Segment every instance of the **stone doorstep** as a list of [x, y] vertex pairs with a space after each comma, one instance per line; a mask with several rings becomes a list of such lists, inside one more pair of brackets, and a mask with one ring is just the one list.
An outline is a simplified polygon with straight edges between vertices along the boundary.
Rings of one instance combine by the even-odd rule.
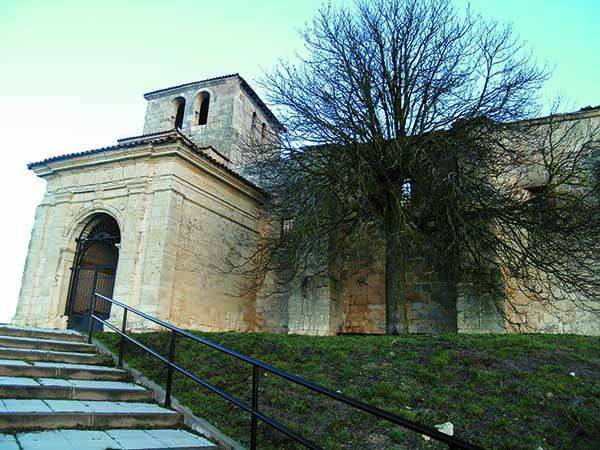
[[138, 429], [134, 430], [106, 430], [100, 431], [78, 430], [62, 430], [22, 433], [14, 435], [0, 435], [0, 448], [6, 450], [103, 450], [107, 448], [123, 450], [145, 449], [166, 450], [174, 449], [183, 450], [193, 450], [216, 449], [215, 445], [204, 438], [180, 429]]
[[107, 381], [73, 380], [50, 378], [37, 379], [16, 377], [0, 377], [0, 398], [27, 399], [61, 399], [84, 400], [129, 401], [153, 401], [153, 392], [135, 384], [130, 383]]
[[0, 325], [0, 336], [9, 336], [33, 338], [54, 340], [69, 341], [83, 343], [86, 341], [86, 336], [74, 331], [68, 330], [59, 330], [45, 329], [30, 327], [24, 327]]
[[86, 353], [96, 353], [96, 348], [94, 345], [80, 342], [76, 342], [57, 340], [43, 339], [12, 336], [6, 336], [0, 335], [0, 346], [4, 347], [24, 349], [50, 350], [59, 351], [68, 351]]
[[112, 365], [112, 360], [102, 355], [87, 353], [67, 352], [47, 350], [28, 349], [0, 347], [0, 359], [18, 359], [30, 361], [37, 361], [60, 362], [69, 363], [92, 364], [97, 364]]
[[111, 367], [77, 364], [46, 362], [34, 362], [30, 363], [22, 360], [6, 360], [0, 360], [0, 376], [4, 376], [38, 378], [64, 378], [82, 380], [102, 380], [129, 381], [132, 377], [127, 371]]
[[146, 426], [159, 427], [179, 426], [182, 422], [182, 415], [177, 412], [160, 407], [156, 404], [100, 401], [9, 399], [2, 399], [0, 403], [0, 429], [54, 429], [70, 427], [102, 428], [107, 427], [122, 428]]

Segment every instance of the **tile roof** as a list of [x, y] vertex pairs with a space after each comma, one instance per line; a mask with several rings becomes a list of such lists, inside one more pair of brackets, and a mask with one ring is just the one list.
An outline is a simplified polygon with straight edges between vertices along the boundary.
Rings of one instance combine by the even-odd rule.
[[254, 90], [239, 73], [230, 74], [187, 83], [173, 86], [152, 91], [144, 94], [144, 98], [147, 100], [152, 96], [173, 90], [208, 82], [222, 80], [232, 78], [236, 78], [240, 80], [240, 85], [245, 92], [253, 99], [261, 110], [267, 117], [271, 123], [277, 127], [280, 131], [284, 131], [284, 127], [274, 114], [262, 100]]
[[143, 98], [147, 99], [152, 96], [172, 90], [176, 89], [183, 88], [197, 84], [220, 80], [237, 77], [242, 78], [238, 73], [232, 73], [234, 74], [229, 74], [216, 77], [209, 78], [201, 80], [177, 85], [159, 89], [145, 93]]
[[93, 155], [106, 152], [115, 151], [119, 149], [134, 147], [146, 144], [157, 144], [182, 142], [197, 155], [241, 181], [255, 189], [262, 191], [258, 186], [247, 179], [224, 164], [207, 154], [204, 150], [214, 150], [211, 146], [205, 147], [200, 147], [195, 144], [178, 130], [174, 129], [172, 130], [154, 133], [127, 138], [119, 139], [116, 145], [104, 147], [47, 158], [40, 161], [29, 163], [26, 168], [30, 169], [51, 163], [83, 156]]

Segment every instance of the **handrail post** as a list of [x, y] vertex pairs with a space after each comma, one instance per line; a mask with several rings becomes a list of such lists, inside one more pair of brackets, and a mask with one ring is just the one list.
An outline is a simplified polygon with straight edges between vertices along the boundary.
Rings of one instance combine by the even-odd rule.
[[95, 295], [96, 294], [92, 293], [89, 300], [88, 305], [89, 312], [88, 317], [88, 336], [87, 341], [88, 343], [92, 343], [93, 326], [93, 308], [95, 305]]
[[[119, 351], [118, 362], [117, 366], [122, 368], [123, 364], [123, 361], [125, 345], [125, 337], [121, 336], [120, 346]], [[123, 312], [123, 317], [121, 331], [124, 335], [126, 331], [127, 315], [128, 310], [125, 308]]]
[[92, 287], [88, 304], [89, 313], [88, 334], [88, 343], [92, 343], [93, 325], [93, 314], [96, 302], [96, 290], [98, 274], [98, 269], [96, 268], [93, 278]]
[[259, 372], [259, 367], [255, 364], [253, 364], [252, 385], [252, 405], [251, 428], [251, 450], [257, 450], [257, 431], [258, 421], [255, 413], [258, 412], [258, 400]]
[[172, 363], [174, 363], [174, 354], [175, 350], [176, 334], [175, 330], [171, 330], [171, 335], [169, 355], [168, 361], [172, 364], [168, 364], [167, 382], [164, 407], [171, 407], [171, 400], [172, 382], [173, 370]]

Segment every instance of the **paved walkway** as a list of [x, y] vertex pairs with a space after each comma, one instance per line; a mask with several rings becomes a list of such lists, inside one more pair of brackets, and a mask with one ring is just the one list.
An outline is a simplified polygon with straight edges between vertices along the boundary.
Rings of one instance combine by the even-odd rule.
[[0, 326], [0, 450], [36, 450], [177, 449], [184, 450], [217, 449], [215, 445], [204, 438], [182, 429], [182, 414], [153, 403], [153, 392], [133, 383], [128, 372], [111, 366], [110, 360], [98, 354], [96, 346], [85, 343], [85, 337], [71, 331], [59, 331], [17, 327]]

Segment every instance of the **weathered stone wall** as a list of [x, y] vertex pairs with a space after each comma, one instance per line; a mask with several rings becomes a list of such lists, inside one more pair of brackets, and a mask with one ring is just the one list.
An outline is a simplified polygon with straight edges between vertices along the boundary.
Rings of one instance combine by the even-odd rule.
[[[410, 258], [406, 279], [407, 283], [406, 287], [407, 309], [405, 313], [410, 333], [435, 333], [456, 331], [456, 291], [455, 284], [449, 276], [424, 258]], [[346, 268], [342, 271], [341, 300], [343, 315], [341, 331], [345, 333], [370, 333], [381, 334], [385, 333], [385, 267], [383, 250], [374, 261], [367, 263], [358, 256], [346, 260]]]
[[510, 307], [506, 306], [507, 318], [507, 329], [511, 332], [532, 332], [543, 333], [600, 335], [600, 314], [597, 310], [597, 305], [590, 304], [572, 299], [566, 293], [562, 299], [548, 303], [537, 300], [531, 300], [518, 290], [511, 288], [508, 292]]
[[[587, 305], [580, 299], [573, 299], [567, 294], [557, 295], [560, 291], [560, 285], [556, 284], [553, 290], [558, 300], [544, 303], [539, 300], [527, 298], [518, 287], [518, 281], [511, 279], [505, 279], [507, 302], [500, 301], [501, 314], [498, 310], [498, 305], [488, 295], [477, 294], [471, 285], [465, 284], [459, 285], [458, 308], [458, 328], [460, 332], [517, 332], [562, 333], [600, 335], [600, 313], [592, 311], [598, 306]], [[600, 109], [595, 109], [559, 116], [557, 120], [536, 119], [528, 122], [532, 127], [530, 131], [533, 141], [545, 142], [545, 147], [550, 148], [548, 140], [552, 135], [553, 151], [557, 155], [581, 147], [600, 126]], [[548, 174], [543, 164], [541, 154], [532, 153], [540, 162], [529, 167], [515, 167], [511, 181], [522, 187], [524, 196], [531, 195], [530, 189], [544, 184], [548, 179]], [[579, 181], [589, 179], [589, 173], [581, 172]], [[540, 296], [544, 297], [545, 286], [539, 286]]]
[[161, 194], [151, 189], [148, 182], [154, 174], [154, 167], [149, 160], [130, 160], [109, 163], [100, 167], [92, 165], [59, 172], [41, 169], [47, 181], [46, 193], [38, 209], [26, 262], [18, 307], [14, 323], [41, 326], [66, 326], [66, 318], [64, 314], [72, 264], [75, 251], [75, 241], [84, 226], [94, 213], [105, 212], [116, 218], [123, 236], [114, 295], [119, 298], [127, 298], [134, 306], [140, 303], [140, 286], [151, 283], [154, 274], [147, 275], [149, 279], [143, 280], [142, 265], [156, 266], [156, 253], [146, 251], [140, 256], [140, 239], [142, 234], [158, 234], [161, 224], [148, 221], [149, 212], [159, 201]]
[[506, 332], [506, 322], [498, 307], [491, 296], [479, 294], [471, 283], [457, 283], [457, 328], [459, 332], [468, 333], [502, 333]]
[[279, 286], [275, 273], [269, 272], [263, 282], [262, 288], [258, 290], [255, 301], [256, 321], [255, 332], [289, 333], [289, 316], [288, 293], [281, 291], [281, 286]]
[[288, 332], [292, 334], [321, 335], [327, 335], [336, 334], [338, 320], [336, 303], [333, 294], [331, 280], [326, 276], [312, 276], [310, 277], [299, 277], [290, 291], [286, 293], [288, 308]]
[[409, 333], [438, 333], [453, 332], [457, 331], [456, 310], [457, 294], [455, 282], [451, 276], [441, 268], [436, 268], [434, 262], [426, 258], [413, 258], [410, 262], [410, 268], [407, 278], [407, 298], [409, 306], [408, 313]]
[[246, 242], [242, 238], [246, 232], [257, 233], [257, 202], [250, 197], [241, 195], [236, 190], [216, 179], [197, 171], [193, 166], [179, 161], [172, 171], [181, 181], [176, 188], [178, 198], [170, 215], [174, 226], [168, 233], [172, 251], [166, 269], [172, 272], [170, 321], [187, 328], [215, 331], [229, 330], [254, 331], [256, 326], [255, 294], [247, 292], [241, 280], [228, 272], [229, 247], [238, 248]]
[[533, 300], [513, 289], [507, 289], [508, 301], [495, 302], [489, 295], [477, 293], [471, 284], [458, 284], [457, 318], [458, 322], [458, 331], [466, 333], [502, 333], [509, 332], [569, 334], [600, 335], [600, 314], [594, 311], [593, 305], [583, 305], [567, 298], [549, 303], [543, 303], [538, 300]]
[[343, 320], [341, 331], [345, 333], [372, 333], [376, 334], [385, 333], [385, 268], [382, 255], [373, 263], [366, 263], [357, 256], [347, 258], [345, 266], [341, 274], [341, 299]]

